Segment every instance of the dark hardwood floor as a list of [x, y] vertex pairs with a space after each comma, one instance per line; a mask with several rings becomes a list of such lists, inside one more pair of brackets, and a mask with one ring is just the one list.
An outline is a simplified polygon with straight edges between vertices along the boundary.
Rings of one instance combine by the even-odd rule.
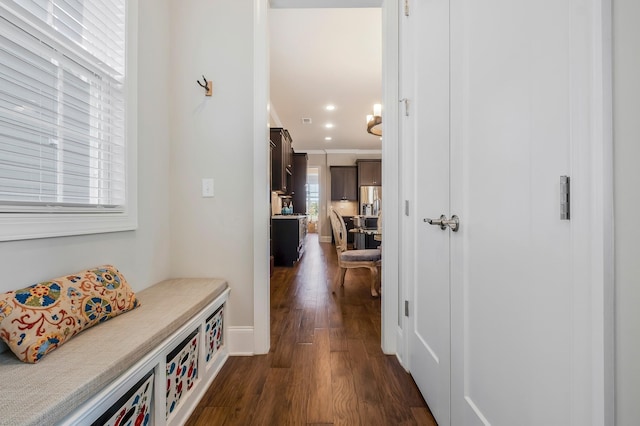
[[309, 234], [303, 259], [294, 268], [276, 267], [271, 282], [271, 349], [270, 354], [250, 357], [230, 357], [188, 421], [188, 425], [437, 425], [410, 375], [405, 372], [394, 356], [384, 355], [380, 348], [381, 337], [380, 300], [371, 298], [369, 291], [369, 270], [348, 270], [344, 289], [333, 295], [329, 286], [337, 268], [335, 249], [330, 243], [318, 243], [318, 234]]

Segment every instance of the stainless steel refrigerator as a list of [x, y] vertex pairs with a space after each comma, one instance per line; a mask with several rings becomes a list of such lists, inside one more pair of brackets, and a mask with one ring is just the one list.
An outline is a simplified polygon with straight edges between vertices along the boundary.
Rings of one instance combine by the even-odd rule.
[[359, 199], [360, 203], [359, 214], [367, 216], [377, 216], [379, 213], [381, 208], [382, 192], [382, 186], [360, 186], [360, 195]]

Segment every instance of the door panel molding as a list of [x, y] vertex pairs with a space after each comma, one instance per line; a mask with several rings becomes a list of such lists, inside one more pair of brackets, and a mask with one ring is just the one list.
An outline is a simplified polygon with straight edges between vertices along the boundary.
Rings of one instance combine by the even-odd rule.
[[[575, 54], [592, 64], [589, 74], [576, 66], [572, 71], [572, 78], [586, 88], [582, 96], [573, 98], [576, 105], [583, 104], [580, 115], [573, 117], [575, 146], [571, 153], [572, 173], [573, 208], [578, 217], [571, 215], [576, 227], [572, 243], [574, 270], [574, 290], [579, 291], [586, 287], [590, 290], [579, 302], [590, 309], [574, 309], [574, 322], [578, 324], [585, 321], [592, 324], [590, 336], [576, 336], [576, 346], [582, 348], [589, 357], [576, 357], [573, 375], [575, 388], [582, 389], [585, 394], [575, 394], [573, 403], [575, 424], [588, 424], [615, 424], [614, 349], [614, 230], [613, 207], [612, 52], [612, 2], [608, 0], [592, 0], [585, 3], [587, 7], [582, 20], [576, 23]], [[586, 411], [581, 413], [578, 398], [587, 398], [592, 402]], [[586, 123], [583, 128], [579, 129], [579, 123]]]

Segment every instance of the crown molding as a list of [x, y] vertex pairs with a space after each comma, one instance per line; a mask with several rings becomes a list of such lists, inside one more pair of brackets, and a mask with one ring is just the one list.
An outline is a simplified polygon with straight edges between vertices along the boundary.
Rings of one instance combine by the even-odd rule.
[[273, 8], [361, 8], [382, 7], [382, 0], [270, 0], [270, 7]]
[[383, 150], [379, 150], [371, 149], [373, 150], [361, 149], [326, 149], [324, 150], [310, 150], [300, 151], [300, 153], [315, 154], [325, 155], [326, 154], [360, 154], [364, 155], [366, 154], [381, 155]]

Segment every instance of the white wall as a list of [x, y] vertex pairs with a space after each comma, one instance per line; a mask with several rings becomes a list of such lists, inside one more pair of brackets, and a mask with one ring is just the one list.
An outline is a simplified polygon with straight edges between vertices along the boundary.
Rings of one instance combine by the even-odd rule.
[[137, 113], [138, 129], [138, 218], [139, 226], [136, 231], [0, 243], [0, 255], [3, 278], [0, 282], [0, 292], [8, 291], [30, 285], [40, 280], [53, 278], [105, 263], [112, 263], [120, 269], [135, 290], [140, 290], [169, 276], [169, 195], [166, 189], [169, 185], [168, 165], [169, 155], [169, 121], [167, 92], [169, 79], [167, 72], [169, 58], [166, 47], [169, 43], [168, 25], [169, 21], [168, 0], [139, 0], [139, 24], [138, 38], [140, 45], [138, 49], [138, 70], [143, 77], [138, 80], [138, 109], [131, 112]]
[[[227, 279], [231, 288], [229, 304], [229, 325], [251, 327], [253, 323], [253, 76], [253, 2], [249, 0], [185, 0], [171, 2], [171, 91], [168, 95], [171, 100], [172, 139], [170, 172], [171, 178], [171, 273], [175, 276], [215, 276]], [[201, 178], [214, 178], [215, 198], [201, 198]], [[195, 83], [203, 75], [213, 83], [213, 96], [205, 97], [204, 90]], [[267, 199], [265, 217], [269, 215]], [[265, 153], [268, 142], [265, 138]]]
[[616, 425], [621, 426], [637, 425], [640, 420], [640, 250], [640, 214], [640, 192], [637, 187], [640, 180], [640, 84], [639, 79], [640, 71], [640, 4], [637, 0], [613, 0], [614, 14], [614, 146], [615, 241], [616, 329]]
[[[167, 278], [185, 276], [213, 276], [227, 278], [232, 288], [229, 310], [230, 325], [253, 326], [253, 120], [253, 4], [251, 0], [217, 1], [192, 0], [179, 2], [167, 0], [137, 0], [139, 21], [137, 58], [139, 75], [137, 104], [138, 140], [138, 227], [136, 231], [84, 236], [0, 243], [3, 276], [0, 291], [7, 291], [104, 263], [116, 264], [136, 291]], [[204, 199], [200, 195], [202, 177], [215, 178], [215, 197]], [[206, 97], [196, 82], [203, 74], [214, 83], [213, 97]]]
[[[0, 262], [3, 278], [0, 282], [0, 292], [21, 288], [42, 280], [51, 279], [105, 263], [115, 264], [136, 292], [169, 277], [169, 231], [170, 227], [169, 204], [169, 177], [168, 172], [170, 138], [169, 101], [167, 97], [169, 53], [166, 47], [169, 43], [169, 0], [139, 0], [131, 3], [134, 10], [137, 2], [138, 31], [137, 66], [141, 77], [137, 83], [137, 109], [131, 110], [132, 117], [137, 118], [137, 134], [132, 136], [137, 139], [138, 151], [137, 165], [138, 181], [138, 229], [134, 231], [69, 237], [40, 239], [0, 243]], [[2, 342], [0, 352], [6, 348]]]

